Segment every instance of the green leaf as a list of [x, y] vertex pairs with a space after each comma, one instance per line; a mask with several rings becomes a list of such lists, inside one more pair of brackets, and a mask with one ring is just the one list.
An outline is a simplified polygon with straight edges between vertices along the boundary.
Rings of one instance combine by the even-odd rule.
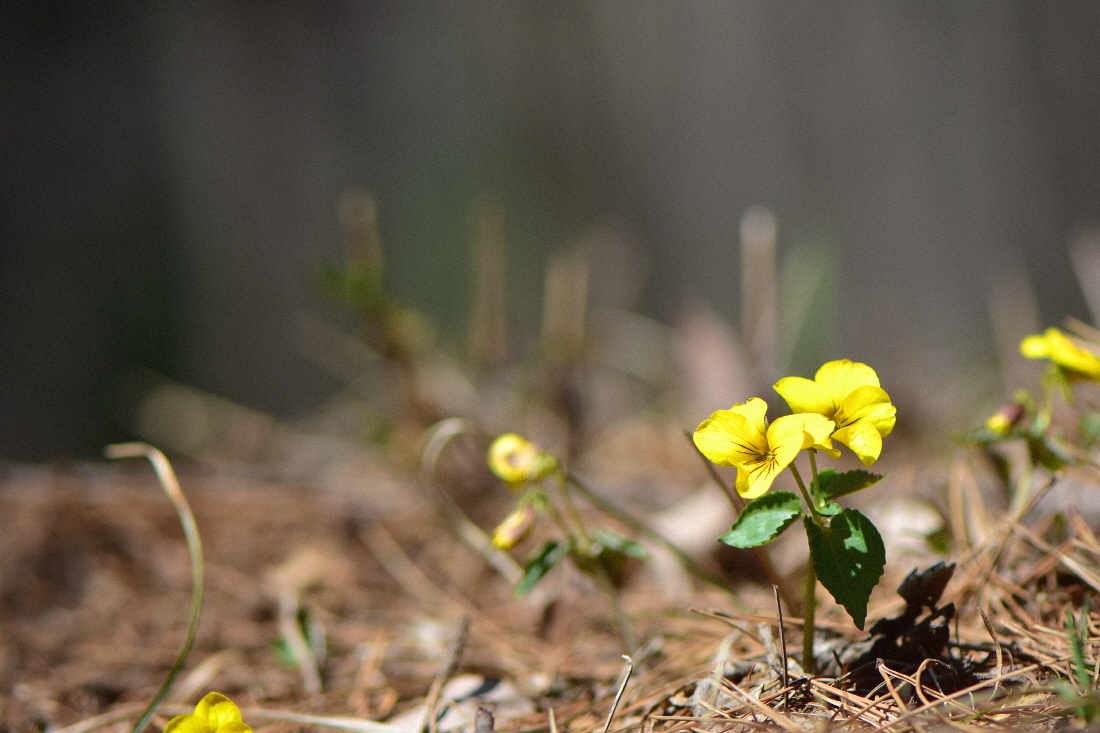
[[599, 527], [593, 533], [592, 540], [608, 550], [638, 559], [646, 559], [650, 553], [640, 544], [605, 527]]
[[838, 504], [834, 502], [829, 502], [819, 509], [819, 514], [829, 517], [834, 516], [842, 511], [842, 507]]
[[839, 473], [831, 469], [820, 471], [816, 479], [813, 493], [821, 502], [826, 503], [845, 495], [859, 491], [872, 485], [881, 480], [883, 476], [860, 469]]
[[514, 596], [523, 596], [530, 592], [545, 575], [562, 559], [568, 555], [572, 547], [572, 543], [564, 540], [550, 540], [531, 556], [526, 563], [524, 575], [512, 591]]
[[808, 516], [803, 520], [808, 535], [811, 559], [818, 578], [837, 602], [844, 606], [859, 629], [864, 630], [869, 596], [883, 573], [885, 562], [885, 549], [881, 536], [870, 520], [854, 509], [845, 509], [831, 519], [829, 528], [818, 527]]
[[802, 514], [802, 504], [798, 496], [791, 492], [771, 492], [751, 501], [745, 507], [729, 532], [718, 538], [719, 541], [731, 546], [741, 548], [749, 548], [765, 544], [771, 541], [788, 528]]
[[1053, 473], [1059, 471], [1073, 461], [1072, 457], [1062, 450], [1052, 438], [1036, 438], [1029, 436], [1027, 442], [1030, 457], [1033, 463], [1042, 467]]

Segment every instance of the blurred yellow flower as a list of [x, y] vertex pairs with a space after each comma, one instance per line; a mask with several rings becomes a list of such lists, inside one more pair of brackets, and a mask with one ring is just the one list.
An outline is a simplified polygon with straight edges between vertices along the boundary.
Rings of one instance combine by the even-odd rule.
[[799, 414], [780, 417], [769, 425], [765, 417], [767, 405], [761, 398], [751, 398], [747, 403], [735, 405], [729, 410], [717, 411], [699, 425], [693, 436], [694, 443], [708, 459], [719, 465], [737, 466], [738, 470], [736, 489], [745, 498], [754, 499], [766, 493], [779, 473], [788, 466], [802, 449], [817, 447], [827, 450], [831, 449], [829, 436], [835, 426], [832, 421], [818, 414]]
[[210, 692], [196, 705], [194, 714], [182, 714], [170, 720], [164, 729], [164, 733], [251, 733], [251, 728], [243, 722], [239, 709], [228, 697], [216, 692]]
[[509, 550], [528, 536], [533, 528], [536, 516], [533, 508], [528, 503], [514, 509], [497, 527], [492, 534], [491, 542], [493, 546], [502, 550]]
[[[893, 429], [896, 419], [896, 408], [892, 405], [889, 395], [881, 388], [877, 374], [870, 366], [845, 359], [826, 363], [817, 372], [814, 380], [797, 377], [785, 377], [773, 387], [787, 402], [794, 413], [817, 413], [833, 421], [836, 427], [831, 437], [850, 448], [866, 467], [872, 465], [881, 454], [882, 441]], [[831, 449], [828, 454], [834, 458], [839, 456], [839, 450]]]
[[1069, 376], [1100, 381], [1100, 359], [1094, 354], [1076, 345], [1059, 329], [1052, 327], [1046, 330], [1044, 334], [1028, 336], [1021, 341], [1020, 350], [1025, 357], [1035, 359], [1049, 359], [1051, 362], [1069, 372]]
[[492, 471], [514, 489], [543, 478], [557, 469], [557, 459], [551, 454], [540, 450], [528, 440], [514, 433], [508, 433], [500, 436], [493, 441], [488, 452], [488, 464]]

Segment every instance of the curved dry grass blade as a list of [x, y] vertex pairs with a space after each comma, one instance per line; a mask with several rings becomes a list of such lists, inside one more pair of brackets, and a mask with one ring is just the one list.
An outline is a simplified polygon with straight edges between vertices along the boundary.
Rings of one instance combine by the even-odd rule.
[[195, 638], [203, 604], [204, 584], [204, 568], [201, 539], [194, 516], [182, 491], [177, 477], [169, 461], [161, 451], [146, 443], [135, 442], [106, 446], [105, 455], [110, 458], [144, 457], [150, 462], [165, 493], [176, 508], [187, 542], [191, 564], [192, 586], [190, 618], [185, 641], [162, 686], [144, 714], [133, 729], [133, 733], [141, 733], [169, 691], [176, 676], [183, 667]]
[[633, 660], [628, 655], [621, 655], [626, 662], [626, 666], [622, 674], [622, 678], [615, 696], [605, 724], [601, 733], [608, 733], [610, 726], [633, 670], [634, 666]]

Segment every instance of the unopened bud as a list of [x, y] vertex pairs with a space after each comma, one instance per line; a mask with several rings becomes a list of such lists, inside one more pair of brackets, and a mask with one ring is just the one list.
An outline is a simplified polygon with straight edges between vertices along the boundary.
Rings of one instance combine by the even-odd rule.
[[986, 421], [985, 427], [996, 434], [1003, 435], [1007, 435], [1019, 422], [1024, 414], [1024, 406], [1017, 403], [1008, 403], [1002, 407]]
[[526, 504], [513, 510], [498, 526], [493, 533], [491, 541], [493, 546], [501, 550], [509, 550], [522, 541], [529, 535], [534, 525], [536, 516], [533, 508]]

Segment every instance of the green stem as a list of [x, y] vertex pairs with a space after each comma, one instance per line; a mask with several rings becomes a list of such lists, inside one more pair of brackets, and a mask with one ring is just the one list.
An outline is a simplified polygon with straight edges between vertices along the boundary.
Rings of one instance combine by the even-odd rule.
[[[808, 558], [803, 610], [803, 668], [806, 674], [813, 675], [817, 673], [816, 662], [814, 655], [814, 646], [817, 578], [811, 550]], [[808, 506], [812, 520], [820, 527], [824, 528], [824, 521], [817, 510], [816, 497], [811, 497], [793, 461], [789, 466], [804, 499]], [[811, 470], [816, 481], [817, 471], [814, 451], [810, 450]]]
[[596, 563], [597, 567], [593, 575], [598, 585], [607, 597], [609, 601], [623, 640], [627, 655], [634, 655], [638, 648], [637, 642], [630, 621], [621, 604], [618, 592], [608, 570], [597, 558]]
[[586, 549], [591, 543], [590, 539], [585, 531], [582, 519], [573, 501], [568, 488], [569, 479], [569, 475], [563, 471], [558, 471], [555, 475], [557, 486], [567, 513], [576, 525], [576, 533], [578, 538]]
[[803, 628], [803, 636], [802, 665], [806, 674], [813, 675], [817, 674], [816, 661], [814, 655], [815, 618], [816, 610], [816, 592], [817, 578], [813, 563], [812, 555], [808, 560], [805, 590], [805, 600], [803, 612], [804, 621]]
[[567, 474], [565, 479], [587, 499], [609, 515], [617, 519], [634, 531], [665, 548], [675, 556], [685, 570], [702, 581], [736, 597], [736, 593], [730, 587], [727, 581], [709, 572], [683, 550], [644, 522], [587, 486], [572, 474]]
[[794, 476], [797, 484], [814, 522], [819, 526], [824, 527], [824, 522], [817, 509], [816, 503], [809, 493], [793, 461], [788, 467]]
[[160, 703], [167, 694], [175, 678], [184, 665], [196, 635], [203, 603], [204, 587], [204, 566], [200, 536], [194, 516], [183, 493], [170, 463], [161, 451], [146, 443], [135, 442], [108, 446], [105, 450], [107, 458], [144, 457], [152, 464], [162, 488], [176, 508], [187, 542], [191, 563], [192, 585], [191, 604], [189, 625], [185, 641], [162, 686], [142, 717], [135, 726], [132, 733], [141, 733], [151, 719]]

